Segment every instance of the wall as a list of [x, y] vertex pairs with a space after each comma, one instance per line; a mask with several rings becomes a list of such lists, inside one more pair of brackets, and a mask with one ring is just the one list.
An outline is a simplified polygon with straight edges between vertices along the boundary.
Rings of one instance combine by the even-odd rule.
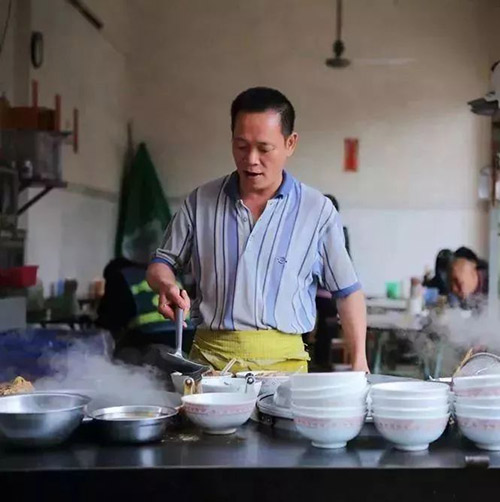
[[[495, 3], [490, 0], [349, 0], [345, 2], [345, 40], [352, 67], [337, 72], [324, 66], [333, 42], [334, 4], [331, 0], [256, 0], [252, 2], [185, 0], [134, 0], [135, 18], [140, 34], [131, 50], [133, 109], [137, 134], [148, 143], [165, 187], [174, 205], [196, 185], [233, 170], [229, 144], [229, 104], [238, 92], [252, 85], [267, 85], [281, 88], [296, 105], [300, 138], [298, 151], [290, 164], [290, 171], [304, 182], [338, 196], [345, 221], [351, 232], [354, 258], [367, 292], [384, 292], [384, 282], [423, 273], [424, 265], [433, 265], [436, 252], [443, 247], [471, 246], [482, 253], [486, 251], [485, 210], [477, 201], [477, 172], [488, 162], [489, 120], [471, 115], [465, 102], [486, 93], [493, 34], [484, 27]], [[360, 172], [356, 174], [342, 172], [343, 137], [360, 137]]]
[[[47, 289], [50, 282], [67, 277], [79, 279], [81, 293], [86, 293], [89, 280], [102, 274], [103, 268], [112, 256], [117, 216], [117, 197], [126, 141], [126, 125], [128, 118], [129, 79], [126, 56], [129, 30], [127, 4], [125, 0], [90, 0], [85, 2], [104, 23], [104, 29], [100, 32], [91, 25], [65, 0], [15, 0], [16, 8], [29, 8], [29, 16], [23, 15], [24, 38], [18, 34], [14, 50], [28, 46], [31, 29], [41, 31], [44, 36], [45, 59], [41, 69], [33, 69], [27, 57], [15, 57], [17, 66], [25, 68], [25, 75], [19, 68], [15, 87], [23, 86], [29, 91], [31, 79], [39, 81], [39, 101], [41, 106], [53, 107], [56, 92], [62, 96], [62, 128], [71, 131], [73, 108], [78, 107], [80, 116], [79, 151], [75, 153], [70, 145], [63, 146], [63, 178], [70, 184], [66, 190], [54, 190], [28, 211], [25, 224], [28, 230], [26, 262], [40, 264], [39, 273]], [[23, 102], [18, 104], [30, 103], [29, 94], [25, 93]], [[6, 59], [6, 66], [11, 67], [13, 62]], [[16, 30], [8, 35], [16, 38]], [[31, 197], [38, 190], [30, 190]], [[2, 0], [1, 8], [8, 2]]]

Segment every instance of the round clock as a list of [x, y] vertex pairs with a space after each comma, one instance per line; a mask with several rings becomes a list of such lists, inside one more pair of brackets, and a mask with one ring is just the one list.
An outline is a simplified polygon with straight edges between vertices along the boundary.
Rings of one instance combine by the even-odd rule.
[[31, 38], [31, 60], [32, 64], [35, 68], [39, 68], [42, 66], [44, 54], [44, 47], [43, 34], [40, 32], [33, 32]]

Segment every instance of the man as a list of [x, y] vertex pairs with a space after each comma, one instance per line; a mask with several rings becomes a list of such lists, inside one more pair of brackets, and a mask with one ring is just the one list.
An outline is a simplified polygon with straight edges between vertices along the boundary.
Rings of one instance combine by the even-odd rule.
[[295, 180], [284, 168], [296, 147], [298, 136], [294, 129], [295, 111], [289, 100], [277, 90], [262, 87], [245, 90], [233, 101], [231, 111], [232, 149], [236, 172], [202, 186], [191, 193], [167, 228], [162, 246], [158, 249], [147, 274], [149, 285], [160, 294], [159, 312], [172, 320], [177, 305], [186, 311], [191, 307], [190, 298], [175, 285], [176, 274], [189, 264], [192, 268], [197, 288], [190, 318], [198, 327], [190, 358], [219, 369], [232, 358], [238, 359], [236, 369], [246, 370], [307, 371], [308, 357], [300, 335], [313, 329], [315, 322], [315, 296], [318, 285], [327, 288], [337, 300], [343, 328], [350, 349], [354, 370], [368, 370], [365, 350], [366, 316], [364, 297], [344, 244], [342, 225], [332, 203], [319, 192]]
[[482, 260], [471, 250], [465, 247], [461, 247], [455, 251], [450, 268], [450, 287], [452, 295], [450, 302], [452, 306], [459, 306], [465, 309], [472, 310], [480, 309], [486, 302], [488, 291], [487, 264]]

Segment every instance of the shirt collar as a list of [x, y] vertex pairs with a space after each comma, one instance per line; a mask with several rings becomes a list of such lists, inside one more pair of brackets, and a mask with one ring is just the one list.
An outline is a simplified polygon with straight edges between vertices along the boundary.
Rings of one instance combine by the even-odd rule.
[[[233, 200], [238, 200], [241, 198], [239, 192], [239, 177], [237, 171], [235, 171], [230, 175], [229, 179], [224, 188], [225, 193]], [[274, 198], [283, 198], [287, 196], [292, 189], [296, 181], [294, 177], [285, 171], [283, 171], [283, 180]]]

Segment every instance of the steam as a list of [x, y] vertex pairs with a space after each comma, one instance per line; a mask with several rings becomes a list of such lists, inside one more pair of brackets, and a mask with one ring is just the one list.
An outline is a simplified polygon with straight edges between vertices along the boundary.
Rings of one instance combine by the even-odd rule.
[[446, 337], [451, 344], [466, 350], [472, 347], [484, 347], [489, 351], [495, 353], [500, 353], [500, 318], [497, 316], [490, 316], [484, 309], [479, 315], [473, 315], [464, 318], [463, 312], [457, 309], [450, 309], [440, 318], [436, 318], [432, 319], [431, 326], [435, 332]]
[[166, 392], [165, 383], [160, 372], [151, 366], [132, 366], [119, 362], [115, 362], [106, 356], [91, 354], [87, 345], [82, 341], [77, 341], [62, 353], [54, 354], [45, 354], [44, 357], [48, 357], [51, 377], [44, 377], [35, 382], [35, 390], [51, 390], [72, 391], [87, 395], [92, 398], [89, 408], [94, 409], [110, 406], [131, 405], [143, 405], [176, 406], [180, 404], [175, 394]]
[[[500, 355], [500, 316], [491, 315], [486, 308], [472, 312], [456, 309], [446, 309], [442, 314], [432, 310], [429, 315], [424, 321], [424, 332], [418, 334], [409, 328], [419, 328], [411, 325], [416, 319], [412, 317], [405, 318], [408, 323], [408, 330], [402, 329], [397, 332], [397, 338], [407, 340], [413, 352], [418, 355], [419, 359], [429, 364], [428, 369], [432, 375], [437, 358], [441, 360], [441, 370], [439, 376], [451, 376], [462, 360], [467, 351], [472, 348], [476, 352], [487, 352]], [[495, 372], [500, 372], [500, 367], [495, 366]]]

